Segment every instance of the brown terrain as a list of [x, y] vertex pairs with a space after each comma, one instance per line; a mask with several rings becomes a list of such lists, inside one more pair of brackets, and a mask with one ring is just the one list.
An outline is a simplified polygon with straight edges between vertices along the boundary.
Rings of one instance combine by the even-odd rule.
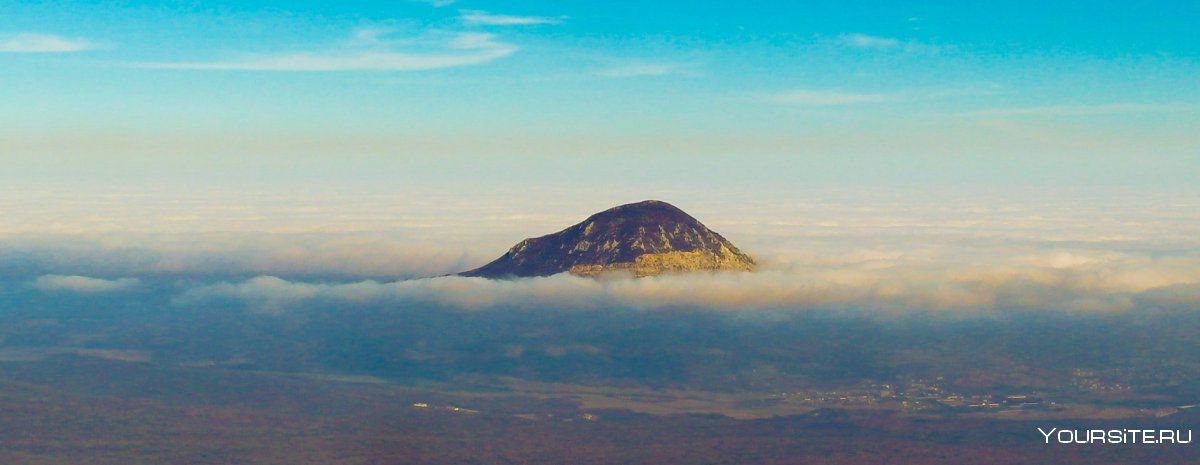
[[636, 413], [618, 408], [584, 409], [573, 396], [551, 397], [499, 390], [447, 390], [447, 385], [399, 384], [372, 378], [251, 372], [214, 368], [163, 367], [147, 363], [66, 356], [50, 362], [0, 362], [0, 462], [7, 464], [530, 464], [553, 463], [592, 464], [965, 464], [1199, 464], [1196, 445], [1045, 445], [1036, 427], [1085, 428], [1195, 428], [1198, 418], [1193, 410], [1162, 418], [1058, 421], [1005, 420], [904, 414], [892, 411], [819, 409], [803, 414], [752, 419], [736, 419], [721, 415]]

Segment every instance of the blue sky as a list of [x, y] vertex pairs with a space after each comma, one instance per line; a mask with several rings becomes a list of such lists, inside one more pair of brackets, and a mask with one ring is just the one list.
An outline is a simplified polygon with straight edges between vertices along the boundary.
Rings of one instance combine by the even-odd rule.
[[730, 189], [793, 184], [923, 184], [1188, 186], [1200, 171], [1200, 37], [1193, 30], [1200, 16], [1197, 2], [1106, 2], [1089, 6], [1040, 2], [504, 2], [395, 0], [387, 2], [0, 2], [0, 147], [5, 181], [41, 184], [260, 186], [427, 184], [454, 187], [553, 185], [632, 189], [650, 182], [676, 186], [703, 184]]

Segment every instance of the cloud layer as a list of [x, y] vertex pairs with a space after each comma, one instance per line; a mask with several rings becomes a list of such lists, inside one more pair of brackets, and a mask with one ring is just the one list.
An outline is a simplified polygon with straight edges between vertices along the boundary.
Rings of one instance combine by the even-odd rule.
[[[763, 264], [756, 273], [594, 280], [565, 276], [509, 281], [438, 277], [484, 264], [521, 239], [557, 231], [611, 205], [642, 199], [606, 198], [589, 193], [495, 197], [456, 194], [442, 198], [433, 193], [284, 196], [208, 193], [197, 199], [165, 195], [71, 197], [59, 192], [14, 191], [0, 197], [0, 208], [9, 212], [0, 228], [0, 278], [35, 283], [39, 290], [115, 290], [158, 279], [193, 283], [171, 292], [178, 305], [233, 303], [273, 314], [317, 302], [399, 305], [407, 301], [474, 310], [517, 307], [596, 309], [614, 306], [647, 309], [700, 308], [709, 310], [851, 308], [883, 312], [932, 311], [964, 313], [1021, 310], [1104, 312], [1136, 311], [1147, 306], [1196, 306], [1200, 274], [1200, 212], [1191, 197], [1177, 192], [1107, 191], [1082, 193], [1034, 191], [1002, 198], [987, 192], [869, 193], [773, 193], [770, 198], [688, 195], [667, 198], [734, 242]], [[124, 277], [107, 281], [87, 276]]]
[[620, 276], [598, 279], [561, 275], [511, 280], [453, 277], [438, 277], [390, 282], [366, 281], [339, 283], [291, 281], [269, 276], [201, 286], [188, 290], [176, 302], [192, 306], [232, 299], [260, 312], [279, 313], [314, 299], [345, 303], [429, 304], [467, 310], [518, 308], [541, 308], [571, 310], [598, 310], [607, 308], [660, 309], [694, 309], [718, 311], [844, 309], [860, 310], [868, 313], [1034, 311], [1120, 312], [1142, 307], [1200, 307], [1200, 273], [1194, 268], [1196, 261], [1174, 267], [1123, 256], [1089, 257], [1066, 254], [1022, 258], [1029, 266], [1019, 267], [980, 266], [949, 269], [895, 269], [876, 266], [870, 258], [858, 263], [769, 269], [751, 273], [730, 273], [674, 275], [632, 279]]

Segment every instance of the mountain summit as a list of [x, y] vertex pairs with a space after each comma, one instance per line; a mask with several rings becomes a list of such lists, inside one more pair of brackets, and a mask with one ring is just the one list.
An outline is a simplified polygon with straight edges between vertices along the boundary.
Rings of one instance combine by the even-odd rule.
[[521, 241], [499, 258], [479, 268], [464, 272], [458, 275], [492, 278], [546, 276], [564, 272], [585, 276], [592, 276], [611, 271], [629, 272], [638, 277], [677, 272], [725, 270], [748, 271], [753, 269], [755, 262], [727, 240], [675, 206], [656, 200], [646, 201], [618, 206], [593, 215], [582, 222], [556, 233]]

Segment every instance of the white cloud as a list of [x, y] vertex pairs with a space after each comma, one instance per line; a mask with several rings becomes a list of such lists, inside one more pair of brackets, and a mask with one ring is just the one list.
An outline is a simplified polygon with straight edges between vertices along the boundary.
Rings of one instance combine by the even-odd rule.
[[941, 52], [945, 47], [912, 40], [905, 41], [900, 39], [856, 33], [838, 35], [834, 40], [837, 45], [857, 49], [864, 49], [887, 50], [918, 54], [936, 54]]
[[258, 313], [279, 314], [295, 304], [318, 295], [326, 286], [285, 281], [279, 278], [268, 276], [259, 276], [237, 284], [224, 283], [196, 288], [186, 292], [175, 301], [185, 303], [201, 301], [215, 297], [231, 298], [245, 302]]
[[454, 4], [457, 0], [410, 0], [415, 2], [427, 4], [436, 8], [440, 8]]
[[990, 118], [1013, 117], [1057, 117], [1090, 116], [1112, 114], [1147, 113], [1167, 112], [1193, 110], [1197, 108], [1195, 105], [1175, 104], [1112, 103], [1114, 104], [1086, 105], [1058, 105], [1027, 107], [1014, 107], [983, 109], [967, 113], [966, 115]]
[[32, 33], [21, 33], [0, 38], [0, 53], [65, 53], [92, 50], [98, 48], [95, 44], [86, 40], [74, 38], [68, 38], [56, 35]]
[[351, 43], [359, 45], [321, 53], [290, 53], [252, 57], [244, 59], [208, 62], [153, 63], [142, 66], [154, 68], [200, 70], [287, 71], [410, 71], [438, 69], [482, 64], [512, 55], [518, 50], [518, 46], [500, 41], [495, 35], [478, 33], [460, 33], [445, 37], [413, 50], [399, 50], [384, 46], [379, 37], [390, 31], [377, 29], [360, 29], [351, 37]]
[[347, 43], [352, 46], [376, 46], [381, 44], [382, 38], [395, 32], [395, 29], [387, 27], [360, 27], [352, 32], [350, 39]]
[[822, 106], [850, 105], [888, 102], [898, 100], [899, 96], [893, 94], [871, 93], [852, 93], [833, 91], [795, 90], [768, 95], [767, 100], [773, 103], [801, 105]]
[[618, 78], [627, 77], [637, 77], [660, 76], [669, 75], [678, 73], [682, 70], [683, 66], [676, 64], [654, 63], [640, 63], [613, 67], [599, 71], [595, 74], [605, 77], [614, 77]]
[[898, 47], [901, 43], [898, 39], [875, 36], [858, 33], [846, 34], [838, 36], [837, 41], [843, 45], [858, 48], [889, 48]]
[[85, 293], [92, 293], [111, 292], [127, 290], [138, 285], [140, 280], [132, 278], [123, 278], [111, 280], [74, 275], [69, 276], [63, 275], [45, 275], [35, 279], [33, 286], [44, 291], [61, 291]]
[[468, 24], [499, 26], [532, 25], [537, 25], [558, 24], [565, 18], [559, 17], [517, 16], [511, 15], [493, 14], [485, 11], [475, 10], [461, 10], [461, 19]]
[[946, 89], [918, 90], [911, 90], [887, 93], [871, 93], [800, 89], [775, 93], [767, 96], [767, 100], [771, 103], [822, 106], [847, 105], [922, 100], [946, 99], [968, 97], [997, 95], [1004, 92], [996, 89], [958, 88], [948, 88]]

